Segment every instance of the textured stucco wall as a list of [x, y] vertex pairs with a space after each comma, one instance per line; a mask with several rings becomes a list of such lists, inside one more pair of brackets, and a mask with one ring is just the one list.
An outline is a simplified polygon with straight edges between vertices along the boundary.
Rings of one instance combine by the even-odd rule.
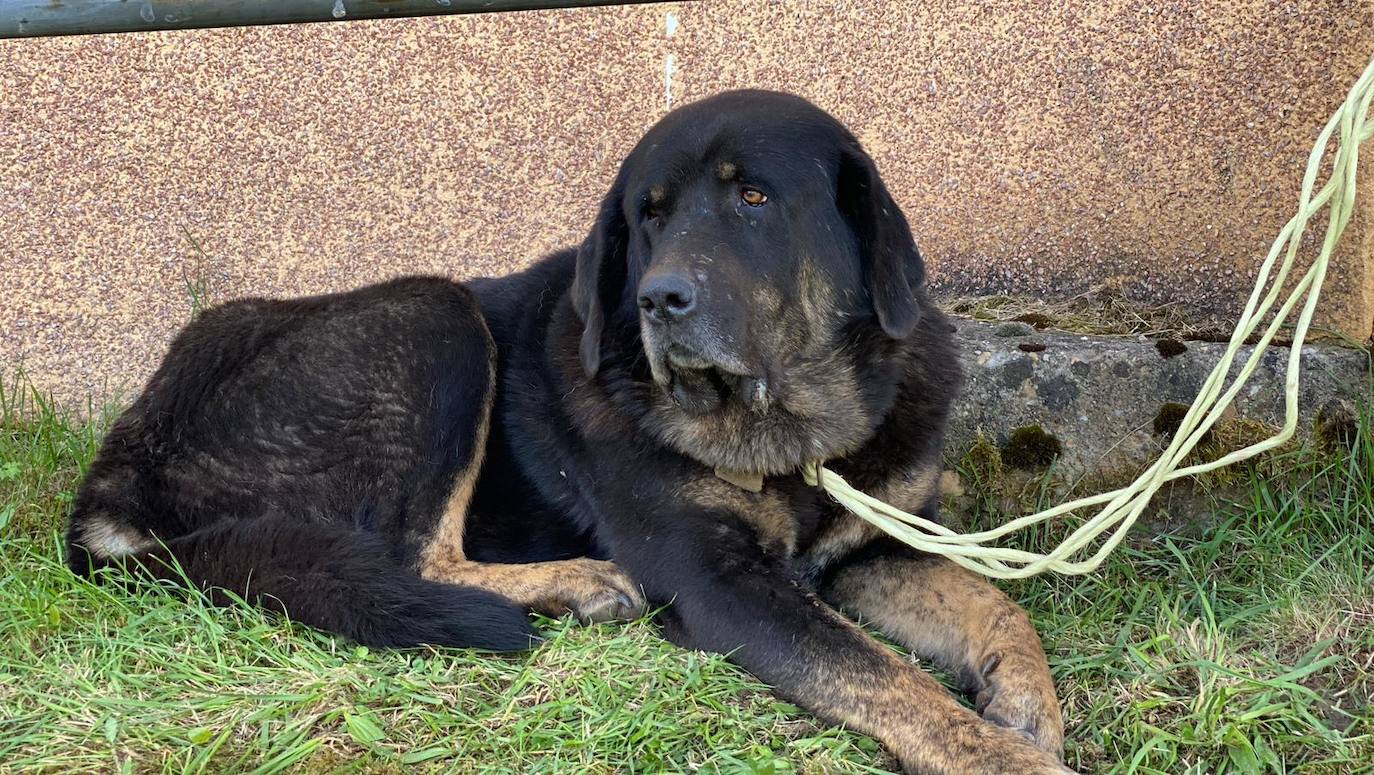
[[[1291, 212], [1305, 155], [1318, 129], [1374, 50], [1374, 3], [1361, 1], [1168, 3], [1007, 0], [1003, 2], [708, 2], [315, 25], [11, 41], [0, 45], [0, 365], [24, 370], [66, 398], [139, 383], [190, 308], [184, 278], [204, 277], [214, 298], [339, 290], [403, 272], [488, 273], [510, 270], [581, 237], [622, 153], [673, 104], [741, 85], [788, 89], [812, 98], [851, 124], [872, 151], [914, 225], [940, 291], [1069, 296], [1114, 276], [1141, 302], [1179, 302], [1203, 317], [1230, 317], [1266, 247]], [[1324, 298], [1324, 322], [1363, 340], [1374, 316], [1374, 170], [1361, 185], [1365, 205], [1346, 239]]]

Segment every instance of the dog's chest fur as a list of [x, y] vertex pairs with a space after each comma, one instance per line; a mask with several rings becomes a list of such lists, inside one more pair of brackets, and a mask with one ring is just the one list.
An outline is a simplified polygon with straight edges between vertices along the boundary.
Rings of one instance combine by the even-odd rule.
[[731, 513], [747, 525], [757, 537], [761, 550], [786, 561], [803, 581], [816, 581], [832, 563], [866, 544], [879, 535], [879, 531], [867, 522], [845, 510], [820, 489], [807, 485], [799, 475], [766, 477], [757, 491], [716, 475], [704, 474], [679, 488], [675, 495], [710, 509]]

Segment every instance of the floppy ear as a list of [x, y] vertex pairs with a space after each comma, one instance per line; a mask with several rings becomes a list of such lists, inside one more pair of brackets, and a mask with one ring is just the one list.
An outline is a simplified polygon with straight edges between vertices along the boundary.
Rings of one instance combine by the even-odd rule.
[[580, 246], [576, 260], [576, 271], [571, 290], [572, 303], [584, 326], [580, 344], [580, 356], [585, 373], [590, 377], [595, 376], [600, 366], [602, 334], [605, 328], [606, 308], [616, 305], [625, 282], [627, 229], [622, 213], [621, 187], [618, 183], [602, 201], [597, 218], [589, 234]]
[[923, 263], [906, 219], [883, 183], [871, 158], [855, 142], [843, 152], [839, 177], [837, 199], [840, 208], [851, 220], [859, 242], [865, 281], [881, 327], [888, 336], [899, 340], [909, 336], [919, 320], [920, 310], [916, 303], [915, 292], [925, 280]]

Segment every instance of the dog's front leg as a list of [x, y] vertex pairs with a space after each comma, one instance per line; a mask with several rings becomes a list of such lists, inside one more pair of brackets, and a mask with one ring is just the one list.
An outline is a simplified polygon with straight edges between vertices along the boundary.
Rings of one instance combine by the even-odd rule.
[[968, 692], [974, 696], [985, 719], [1022, 732], [1046, 750], [1059, 755], [1063, 744], [1063, 722], [1048, 664], [1035, 629], [1022, 609], [987, 579], [961, 568], [945, 558], [917, 554], [899, 546], [839, 566], [821, 591], [822, 597], [848, 613], [864, 618], [893, 639], [954, 675]]
[[761, 550], [755, 529], [731, 513], [658, 513], [652, 518], [608, 530], [616, 561], [638, 581], [655, 604], [669, 604], [664, 619], [670, 637], [681, 645], [729, 654], [731, 659], [786, 696], [820, 716], [874, 736], [896, 755], [905, 771], [923, 773], [1064, 773], [1061, 763], [1014, 732], [989, 724], [962, 706], [933, 679], [886, 648], [804, 588], [784, 569], [783, 564]]

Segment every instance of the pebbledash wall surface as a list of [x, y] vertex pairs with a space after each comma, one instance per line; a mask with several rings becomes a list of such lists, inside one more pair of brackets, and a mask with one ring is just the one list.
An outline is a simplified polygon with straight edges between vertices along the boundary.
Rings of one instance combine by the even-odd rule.
[[[458, 277], [515, 270], [554, 248], [580, 240], [621, 156], [669, 107], [736, 86], [796, 91], [836, 113], [862, 137], [911, 220], [940, 294], [1009, 293], [1062, 299], [1110, 279], [1144, 303], [1177, 303], [1207, 321], [1233, 317], [1263, 253], [1292, 210], [1307, 151], [1320, 127], [1374, 52], [1374, 3], [1364, 0], [1197, 2], [1008, 0], [988, 3], [889, 0], [704, 2], [325, 24], [18, 40], [0, 43], [0, 361], [7, 381], [17, 368], [66, 401], [139, 386], [192, 308], [187, 282], [206, 284], [212, 299], [337, 291], [402, 273], [446, 273]], [[1374, 323], [1374, 165], [1364, 164], [1361, 210], [1345, 239], [1324, 298], [1323, 324], [1365, 341]]]

